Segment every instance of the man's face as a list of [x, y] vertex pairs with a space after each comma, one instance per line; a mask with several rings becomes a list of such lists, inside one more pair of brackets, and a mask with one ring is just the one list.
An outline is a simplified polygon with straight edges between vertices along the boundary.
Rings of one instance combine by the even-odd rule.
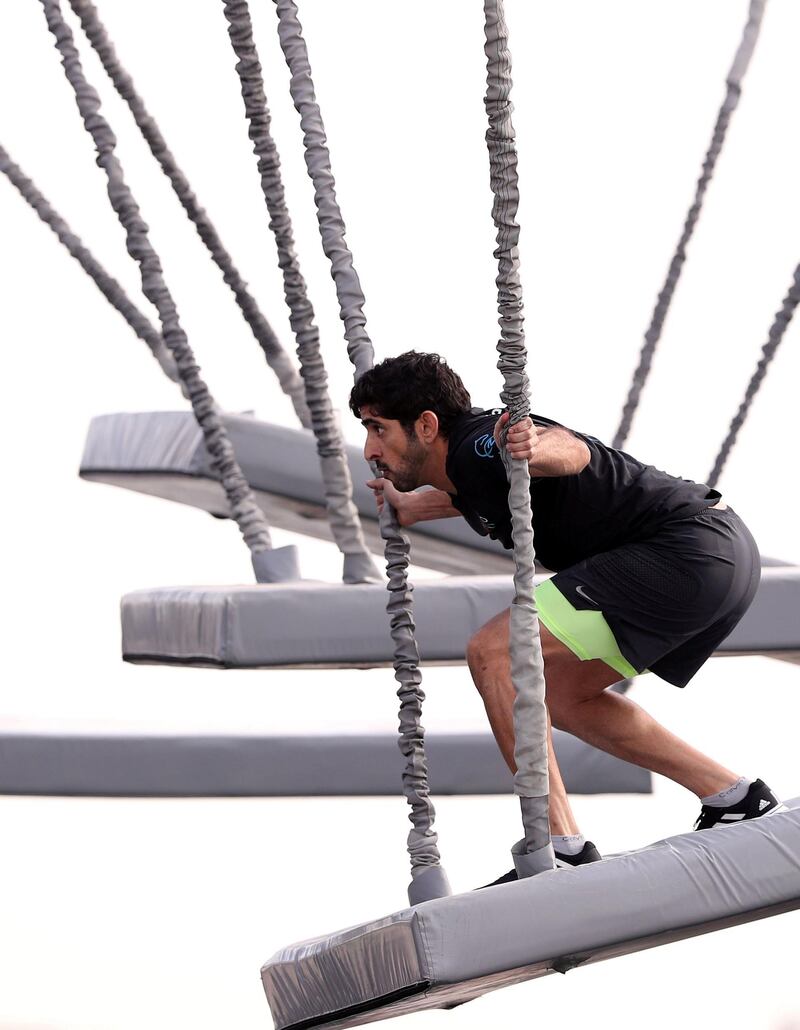
[[367, 431], [367, 437], [364, 449], [365, 458], [377, 466], [379, 474], [390, 481], [398, 490], [406, 492], [416, 489], [421, 483], [420, 473], [427, 455], [427, 449], [419, 437], [415, 426], [409, 435], [399, 421], [381, 417], [366, 405], [360, 409], [362, 423]]

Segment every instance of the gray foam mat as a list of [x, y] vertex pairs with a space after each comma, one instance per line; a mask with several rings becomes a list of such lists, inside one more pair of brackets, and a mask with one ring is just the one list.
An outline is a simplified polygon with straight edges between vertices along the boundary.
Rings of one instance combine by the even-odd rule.
[[262, 967], [262, 979], [277, 1030], [297, 1030], [314, 1027], [345, 1028], [418, 1010], [461, 1004], [494, 989], [597, 961], [800, 908], [800, 799], [793, 800], [782, 813], [720, 829], [676, 836], [638, 850], [574, 869], [555, 870], [528, 879], [424, 903], [378, 920], [284, 948]]
[[[156, 588], [134, 592], [123, 597], [121, 610], [123, 657], [127, 660], [227, 667], [334, 666], [368, 666], [392, 663], [392, 649], [385, 610], [387, 590], [379, 585], [342, 585], [307, 581], [290, 584]], [[418, 582], [414, 590], [415, 617], [422, 661], [462, 662], [469, 638], [489, 619], [512, 603], [512, 583], [508, 576], [477, 576]], [[779, 566], [764, 569], [758, 593], [748, 612], [718, 650], [723, 654], [764, 654], [792, 659], [800, 654], [800, 567]]]
[[[396, 737], [389, 734], [289, 736], [87, 733], [44, 733], [0, 732], [0, 794], [79, 796], [193, 797], [292, 796], [400, 796], [403, 764]], [[428, 734], [426, 741], [432, 791], [440, 795], [511, 794], [514, 783], [490, 734]], [[554, 740], [567, 789], [573, 793], [651, 793], [652, 774], [594, 749], [566, 733], [555, 731]]]

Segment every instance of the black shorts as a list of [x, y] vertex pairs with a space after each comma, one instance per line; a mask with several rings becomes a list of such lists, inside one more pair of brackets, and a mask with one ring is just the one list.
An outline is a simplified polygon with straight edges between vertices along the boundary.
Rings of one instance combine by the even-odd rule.
[[[761, 567], [759, 549], [745, 524], [732, 509], [707, 508], [695, 515], [665, 523], [654, 536], [587, 559], [556, 574], [550, 583], [575, 611], [576, 626], [581, 620], [581, 612], [602, 613], [622, 657], [636, 672], [651, 671], [675, 686], [684, 687], [741, 619], [757, 591]], [[574, 649], [581, 657], [605, 657], [601, 654], [580, 653], [580, 642]], [[555, 631], [570, 647], [571, 641]], [[552, 629], [545, 614], [542, 621]]]

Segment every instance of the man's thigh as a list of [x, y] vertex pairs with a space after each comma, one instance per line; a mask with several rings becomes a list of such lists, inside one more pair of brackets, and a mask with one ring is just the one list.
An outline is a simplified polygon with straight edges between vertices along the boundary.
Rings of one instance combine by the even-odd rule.
[[625, 677], [621, 676], [618, 671], [599, 658], [582, 660], [540, 621], [540, 634], [544, 664], [547, 703], [554, 713], [560, 704], [573, 704], [596, 696]]
[[[568, 696], [576, 701], [593, 696], [624, 678], [618, 671], [600, 658], [582, 659], [551, 631], [540, 617], [539, 626], [548, 701], [556, 695], [565, 701]], [[510, 656], [509, 609], [495, 616], [478, 631], [470, 645], [470, 665], [491, 664], [501, 661], [510, 669]]]

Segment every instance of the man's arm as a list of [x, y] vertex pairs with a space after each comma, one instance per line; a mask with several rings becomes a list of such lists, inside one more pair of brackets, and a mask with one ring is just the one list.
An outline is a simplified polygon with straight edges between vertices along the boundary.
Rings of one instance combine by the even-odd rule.
[[[573, 475], [582, 471], [589, 463], [591, 455], [587, 444], [563, 427], [536, 427], [529, 417], [521, 420], [508, 430], [506, 447], [512, 458], [527, 458], [531, 476], [552, 477]], [[499, 447], [501, 433], [510, 416], [505, 412], [495, 425], [494, 436]]]
[[389, 480], [380, 478], [366, 482], [375, 493], [379, 515], [383, 508], [384, 498], [390, 502], [397, 512], [399, 524], [404, 527], [408, 527], [418, 522], [458, 516], [462, 515], [452, 504], [449, 493], [435, 489], [428, 489], [412, 492], [400, 492]]

